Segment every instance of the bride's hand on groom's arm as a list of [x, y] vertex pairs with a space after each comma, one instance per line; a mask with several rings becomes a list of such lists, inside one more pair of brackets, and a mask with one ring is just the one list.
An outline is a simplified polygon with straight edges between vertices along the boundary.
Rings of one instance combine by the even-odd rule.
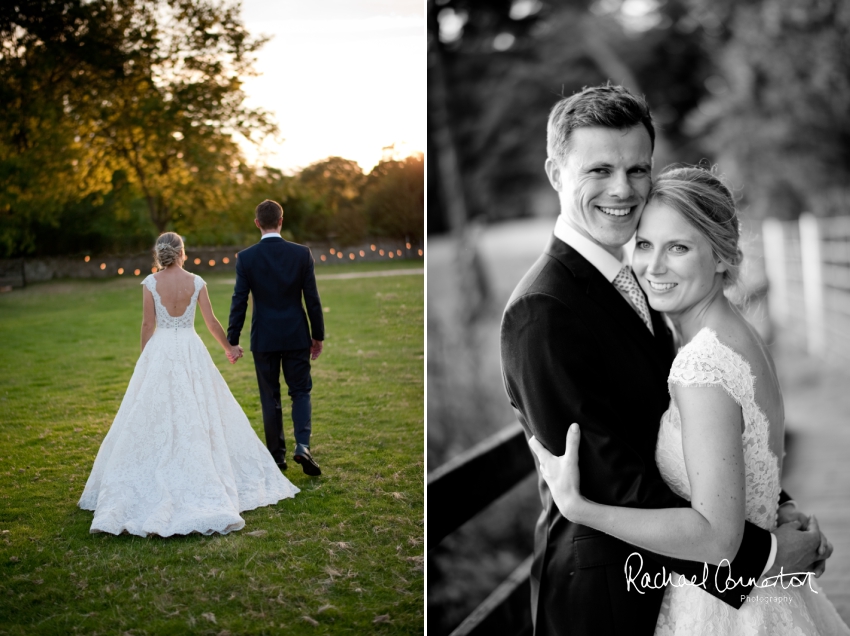
[[579, 522], [583, 511], [588, 502], [581, 496], [578, 452], [580, 437], [579, 424], [572, 424], [568, 430], [564, 455], [560, 457], [553, 456], [533, 435], [528, 441], [530, 447], [537, 457], [542, 475], [548, 486], [554, 501], [562, 515], [572, 521]]

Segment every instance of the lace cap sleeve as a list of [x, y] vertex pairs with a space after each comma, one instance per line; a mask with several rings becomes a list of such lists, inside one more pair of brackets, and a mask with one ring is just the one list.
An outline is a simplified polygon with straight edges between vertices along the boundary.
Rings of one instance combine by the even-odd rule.
[[202, 287], [206, 286], [206, 283], [199, 275], [195, 274], [195, 278], [194, 283], [196, 292], [200, 290]]
[[142, 280], [140, 284], [148, 288], [152, 293], [155, 292], [155, 279], [153, 275], [154, 274], [150, 274]]
[[753, 378], [749, 364], [741, 355], [719, 341], [715, 333], [707, 328], [699, 332], [693, 340], [680, 350], [673, 363], [668, 378], [668, 383], [684, 387], [713, 386], [722, 386], [739, 405], [747, 394], [748, 388], [752, 388]]

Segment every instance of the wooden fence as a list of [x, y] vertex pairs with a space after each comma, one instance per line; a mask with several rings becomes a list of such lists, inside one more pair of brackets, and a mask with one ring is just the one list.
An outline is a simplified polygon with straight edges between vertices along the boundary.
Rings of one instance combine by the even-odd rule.
[[[514, 423], [428, 474], [427, 486], [429, 501], [439, 502], [439, 509], [432, 508], [428, 516], [427, 536], [429, 549], [436, 547], [442, 540], [521, 482], [536, 468], [523, 430], [519, 423]], [[452, 632], [451, 636], [488, 636], [494, 634], [509, 636], [528, 636], [532, 632], [529, 575], [533, 558], [530, 554], [517, 569], [503, 582]]]
[[768, 302], [771, 319], [787, 340], [804, 348], [810, 355], [842, 364], [850, 361], [850, 217], [818, 218], [806, 212], [798, 221], [785, 222], [769, 219], [764, 222], [762, 230], [764, 248], [765, 268], [769, 284]]

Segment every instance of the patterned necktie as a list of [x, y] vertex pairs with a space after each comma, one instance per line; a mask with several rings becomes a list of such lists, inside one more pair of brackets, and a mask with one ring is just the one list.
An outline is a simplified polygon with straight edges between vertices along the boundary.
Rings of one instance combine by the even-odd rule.
[[613, 285], [619, 290], [627, 294], [637, 312], [652, 334], [654, 334], [647, 304], [644, 296], [634, 276], [630, 266], [626, 265], [619, 272], [613, 281]]

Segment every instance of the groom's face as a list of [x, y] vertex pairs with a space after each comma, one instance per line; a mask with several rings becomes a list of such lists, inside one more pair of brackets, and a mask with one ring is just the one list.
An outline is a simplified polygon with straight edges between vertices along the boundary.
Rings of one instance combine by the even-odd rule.
[[568, 154], [563, 165], [550, 158], [546, 163], [546, 170], [552, 184], [559, 194], [561, 213], [569, 224], [588, 238], [619, 257], [621, 247], [634, 235], [651, 183], [651, 166], [652, 146], [648, 132], [642, 124], [629, 129], [616, 129], [601, 127], [585, 127], [574, 130], [570, 137]]

